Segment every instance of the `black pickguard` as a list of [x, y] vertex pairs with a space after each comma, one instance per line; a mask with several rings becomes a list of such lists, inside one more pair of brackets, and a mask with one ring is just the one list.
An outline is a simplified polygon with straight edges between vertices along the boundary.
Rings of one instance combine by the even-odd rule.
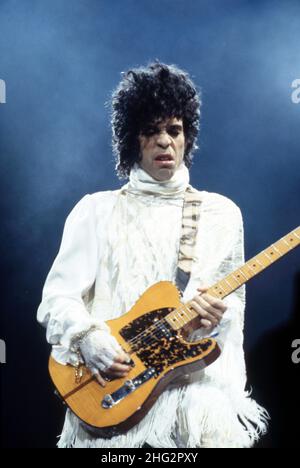
[[196, 344], [190, 343], [184, 343], [178, 339], [178, 331], [174, 331], [164, 318], [167, 315], [175, 309], [169, 308], [162, 308], [147, 313], [134, 320], [120, 330], [120, 334], [129, 344], [146, 367], [154, 367], [158, 376], [161, 372], [166, 368], [192, 357], [199, 356], [199, 360], [202, 354], [211, 346], [211, 340], [207, 338]]

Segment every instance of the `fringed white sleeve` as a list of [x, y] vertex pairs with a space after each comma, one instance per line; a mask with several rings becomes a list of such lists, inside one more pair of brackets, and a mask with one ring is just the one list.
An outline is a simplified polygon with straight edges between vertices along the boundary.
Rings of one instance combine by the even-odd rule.
[[83, 299], [86, 294], [94, 283], [98, 264], [98, 246], [96, 234], [96, 221], [91, 196], [86, 194], [73, 209], [66, 220], [62, 240], [58, 254], [48, 275], [43, 290], [42, 301], [38, 309], [37, 317], [39, 322], [47, 328], [47, 341], [53, 345], [53, 357], [59, 362], [76, 364], [78, 360], [77, 354], [70, 350], [72, 339], [79, 333], [94, 325], [109, 332], [109, 329], [103, 321], [94, 319], [88, 312], [86, 305]]

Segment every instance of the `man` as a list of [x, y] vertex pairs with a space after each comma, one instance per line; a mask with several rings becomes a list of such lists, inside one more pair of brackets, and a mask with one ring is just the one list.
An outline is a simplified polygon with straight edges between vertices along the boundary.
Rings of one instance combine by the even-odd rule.
[[[193, 83], [185, 72], [176, 67], [156, 63], [127, 72], [112, 97], [113, 148], [117, 159], [116, 169], [120, 178], [129, 178], [129, 182], [119, 190], [86, 195], [75, 207], [67, 219], [60, 249], [46, 281], [41, 304], [38, 311], [38, 320], [47, 327], [47, 339], [53, 346], [53, 356], [58, 362], [75, 364], [81, 361], [92, 370], [100, 385], [105, 386], [105, 377], [125, 377], [130, 369], [129, 359], [112, 335], [105, 321], [126, 313], [148, 287], [162, 279], [175, 282], [184, 196], [189, 183], [189, 172], [199, 127], [200, 99]], [[193, 264], [182, 301], [190, 302], [199, 315], [197, 331], [191, 331], [190, 339], [195, 339], [213, 332], [218, 325], [219, 341], [223, 348], [222, 356], [204, 371], [198, 371], [165, 390], [143, 420], [124, 435], [114, 437], [108, 440], [92, 436], [69, 410], [58, 447], [142, 447], [145, 443], [155, 447], [250, 447], [266, 427], [266, 412], [245, 393], [246, 376], [243, 351], [243, 317], [245, 301], [243, 286], [222, 301], [206, 293], [208, 287], [243, 263], [243, 228], [240, 210], [232, 201], [218, 194], [201, 191], [200, 217]]]

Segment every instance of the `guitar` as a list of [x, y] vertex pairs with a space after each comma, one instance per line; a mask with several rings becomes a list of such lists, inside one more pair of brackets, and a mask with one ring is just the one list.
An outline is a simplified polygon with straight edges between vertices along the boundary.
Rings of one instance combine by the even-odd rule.
[[[140, 421], [154, 404], [158, 397], [171, 382], [182, 376], [205, 368], [217, 359], [221, 352], [217, 342], [214, 338], [208, 337], [195, 342], [187, 341], [184, 331], [187, 324], [190, 328], [197, 319], [198, 315], [189, 302], [181, 303], [179, 289], [170, 281], [161, 281], [148, 288], [129, 311], [121, 317], [106, 322], [112, 333], [126, 353], [130, 355], [132, 368], [125, 378], [108, 379], [105, 388], [101, 387], [88, 369], [82, 366], [82, 376], [78, 380], [78, 370], [72, 366], [59, 364], [51, 356], [49, 362], [49, 372], [58, 393], [73, 413], [85, 423], [87, 430], [102, 437], [107, 438], [126, 432]], [[207, 293], [215, 297], [223, 299], [284, 255], [300, 244], [300, 226], [248, 261], [242, 266], [209, 288]]]

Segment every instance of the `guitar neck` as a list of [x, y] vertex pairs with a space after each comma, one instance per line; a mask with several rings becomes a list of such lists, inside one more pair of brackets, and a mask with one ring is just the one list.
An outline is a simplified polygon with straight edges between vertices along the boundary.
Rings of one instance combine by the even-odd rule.
[[[208, 294], [218, 298], [223, 299], [258, 274], [292, 250], [300, 244], [300, 226], [295, 229], [261, 252], [249, 260], [243, 265], [210, 287], [207, 291]], [[192, 307], [191, 302], [187, 302], [179, 308], [167, 315], [166, 319], [173, 329], [179, 329], [183, 327], [193, 320], [198, 314]]]
[[276, 242], [249, 260], [241, 267], [231, 273], [208, 289], [208, 293], [216, 297], [223, 299], [241, 286], [285, 255], [300, 244], [300, 225], [299, 227], [280, 239]]

